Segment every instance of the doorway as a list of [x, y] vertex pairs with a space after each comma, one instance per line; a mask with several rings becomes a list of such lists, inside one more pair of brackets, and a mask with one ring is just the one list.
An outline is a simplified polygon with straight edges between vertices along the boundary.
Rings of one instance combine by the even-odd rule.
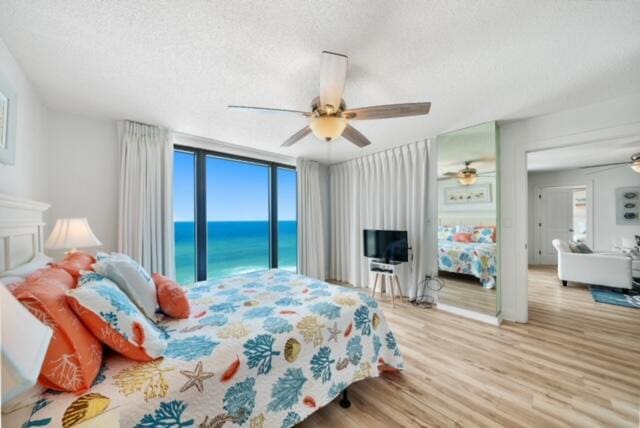
[[550, 265], [557, 265], [557, 252], [551, 243], [554, 238], [566, 242], [570, 241], [590, 243], [591, 239], [588, 200], [587, 195], [590, 194], [586, 185], [577, 186], [556, 186], [537, 188], [534, 195], [535, 205], [535, 215], [534, 256], [535, 264]]

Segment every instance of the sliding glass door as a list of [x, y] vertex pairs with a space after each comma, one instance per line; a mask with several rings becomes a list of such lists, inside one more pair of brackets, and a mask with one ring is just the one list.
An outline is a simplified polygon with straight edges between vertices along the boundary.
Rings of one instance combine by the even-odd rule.
[[297, 271], [296, 170], [292, 167], [269, 162], [232, 156], [186, 147], [176, 147], [174, 157], [174, 213], [176, 233], [176, 275], [179, 283], [187, 283], [200, 280], [220, 278], [252, 271], [278, 267], [293, 271]]

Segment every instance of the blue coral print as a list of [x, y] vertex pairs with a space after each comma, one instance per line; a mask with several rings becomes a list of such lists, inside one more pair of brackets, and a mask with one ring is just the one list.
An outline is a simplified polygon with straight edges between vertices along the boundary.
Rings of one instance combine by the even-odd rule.
[[281, 306], [300, 306], [303, 304], [302, 301], [291, 297], [285, 297], [276, 301], [275, 304]]
[[233, 421], [240, 426], [248, 420], [252, 413], [255, 406], [256, 392], [254, 388], [255, 384], [255, 378], [248, 378], [241, 382], [237, 383], [228, 389], [223, 400], [223, 408], [228, 414], [237, 418]]
[[320, 302], [310, 306], [310, 310], [315, 313], [323, 316], [327, 318], [332, 320], [340, 317], [341, 307], [331, 303], [325, 302]]
[[156, 409], [154, 415], [146, 414], [134, 428], [179, 428], [193, 426], [194, 422], [194, 419], [183, 420], [182, 416], [187, 406], [183, 401], [172, 400], [174, 401], [160, 403], [160, 407]]
[[[378, 376], [380, 358], [391, 367], [402, 368], [402, 360], [398, 345], [377, 302], [357, 289], [340, 287], [285, 271], [270, 270], [183, 286], [191, 300], [191, 315], [188, 319], [173, 320], [164, 318], [152, 327], [161, 332], [167, 347], [161, 359], [144, 363], [120, 361], [101, 368], [92, 391], [110, 399], [109, 408], [120, 408], [120, 426], [145, 428], [218, 427], [292, 427], [335, 398], [357, 379]], [[48, 392], [44, 397], [52, 402], [35, 409], [29, 427], [59, 426], [66, 410], [78, 397], [73, 394]], [[122, 314], [105, 299], [101, 310], [105, 318], [115, 326], [125, 326]], [[135, 375], [154, 376], [149, 380], [136, 378], [136, 389], [126, 396], [123, 385], [131, 379]]]
[[362, 335], [367, 335], [367, 336], [371, 334], [371, 320], [369, 317], [369, 310], [367, 306], [361, 306], [356, 310], [354, 315], [355, 321], [355, 327], [361, 330]]
[[266, 335], [260, 335], [255, 338], [248, 341], [244, 344], [244, 354], [247, 358], [247, 365], [251, 368], [258, 368], [258, 374], [267, 374], [271, 369], [272, 356], [280, 355], [280, 351], [273, 351], [272, 347], [275, 340], [273, 336], [264, 334]]
[[293, 326], [285, 319], [280, 317], [270, 317], [266, 318], [263, 325], [264, 329], [273, 334], [280, 334], [287, 333], [293, 330]]
[[107, 284], [96, 283], [89, 285], [101, 296], [109, 301], [112, 307], [113, 307], [118, 311], [122, 312], [128, 315], [133, 315], [139, 312], [127, 296], [114, 284]]
[[206, 317], [199, 320], [198, 323], [202, 325], [215, 326], [223, 326], [227, 324], [228, 320], [227, 316], [222, 313], [215, 313], [217, 314], [210, 315]]
[[214, 312], [223, 313], [227, 314], [235, 312], [239, 307], [238, 305], [230, 302], [224, 302], [226, 303], [215, 304], [210, 306], [209, 309]]
[[283, 376], [278, 379], [272, 388], [271, 395], [272, 399], [267, 408], [271, 411], [276, 411], [290, 409], [300, 400], [302, 393], [302, 387], [307, 380], [301, 368], [288, 368]]
[[165, 352], [165, 356], [190, 361], [194, 360], [198, 358], [210, 355], [219, 343], [211, 340], [205, 336], [192, 336], [187, 338], [174, 340], [170, 341]]
[[259, 307], [253, 308], [247, 311], [244, 315], [245, 319], [265, 318], [271, 316], [274, 311], [275, 307], [265, 306], [263, 307]]

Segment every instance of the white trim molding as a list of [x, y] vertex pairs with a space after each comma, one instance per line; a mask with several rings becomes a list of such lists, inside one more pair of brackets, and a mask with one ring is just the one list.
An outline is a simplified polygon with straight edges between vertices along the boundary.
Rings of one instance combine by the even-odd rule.
[[450, 313], [461, 316], [478, 321], [496, 326], [500, 326], [502, 322], [502, 315], [498, 314], [497, 316], [485, 314], [480, 313], [475, 311], [469, 310], [446, 304], [438, 303], [436, 306], [437, 309]]

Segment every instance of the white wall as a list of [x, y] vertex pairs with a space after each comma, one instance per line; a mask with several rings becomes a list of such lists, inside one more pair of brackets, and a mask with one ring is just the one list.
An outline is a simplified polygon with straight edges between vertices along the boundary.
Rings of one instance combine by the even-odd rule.
[[528, 239], [528, 192], [526, 158], [526, 152], [556, 147], [560, 147], [634, 136], [640, 136], [640, 94], [636, 93], [620, 98], [590, 105], [583, 107], [528, 119], [499, 124], [500, 135], [501, 237], [502, 312], [504, 319], [524, 322], [528, 320], [527, 291]]
[[62, 113], [50, 113], [49, 127], [50, 145], [50, 159], [51, 169], [48, 180], [49, 186], [50, 218], [52, 222], [61, 217], [86, 217], [93, 231], [103, 244], [102, 250], [115, 251], [117, 244], [118, 197], [119, 173], [119, 155], [116, 130], [114, 121], [98, 120]]
[[[0, 38], [0, 71], [14, 86], [18, 94], [18, 104], [16, 139], [16, 156], [14, 165], [8, 165], [0, 164], [0, 192], [15, 196], [49, 203], [48, 176], [50, 165], [47, 126], [47, 109], [2, 40]], [[45, 220], [49, 215], [45, 213]]]
[[532, 172], [528, 174], [528, 209], [529, 225], [528, 229], [529, 243], [529, 264], [536, 264], [534, 246], [534, 235], [537, 230], [537, 223], [535, 210], [536, 188], [582, 185], [589, 186], [593, 189], [592, 194], [588, 196], [588, 201], [591, 205], [593, 212], [593, 224], [589, 226], [592, 235], [594, 250], [612, 250], [615, 243], [620, 244], [622, 237], [631, 237], [635, 234], [640, 234], [640, 226], [634, 225], [616, 225], [615, 189], [619, 187], [640, 186], [640, 176], [627, 166], [599, 172], [594, 169], [588, 170], [580, 169], [546, 172]]

